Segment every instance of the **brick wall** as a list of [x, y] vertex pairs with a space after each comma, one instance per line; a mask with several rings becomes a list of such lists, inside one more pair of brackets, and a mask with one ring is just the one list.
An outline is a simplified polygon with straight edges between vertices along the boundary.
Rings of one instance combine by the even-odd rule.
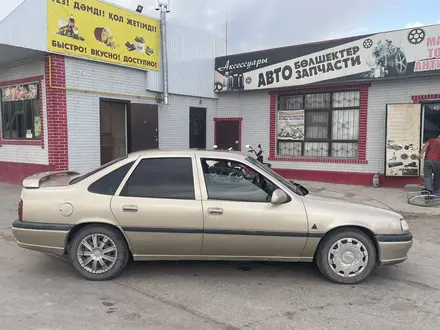
[[[65, 57], [56, 55], [46, 55], [45, 60], [45, 77], [46, 91], [47, 115], [47, 129], [48, 147], [49, 163], [52, 168], [56, 170], [64, 170], [68, 169], [68, 135], [66, 90], [58, 89], [56, 87], [62, 88], [66, 87], [65, 64]], [[49, 67], [51, 70], [52, 77], [50, 77]], [[54, 88], [51, 89], [50, 82]]]

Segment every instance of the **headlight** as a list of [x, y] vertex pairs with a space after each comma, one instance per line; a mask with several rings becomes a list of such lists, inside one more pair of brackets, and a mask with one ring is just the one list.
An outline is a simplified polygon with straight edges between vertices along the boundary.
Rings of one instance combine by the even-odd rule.
[[401, 218], [400, 223], [402, 231], [407, 232], [405, 231], [409, 231], [409, 226], [406, 220], [402, 219]]

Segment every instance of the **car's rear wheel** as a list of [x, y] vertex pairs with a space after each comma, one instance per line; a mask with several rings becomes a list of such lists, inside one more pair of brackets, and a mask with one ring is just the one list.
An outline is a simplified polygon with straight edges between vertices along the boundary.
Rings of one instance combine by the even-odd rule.
[[69, 256], [74, 268], [78, 271], [80, 275], [89, 280], [109, 280], [117, 276], [125, 268], [130, 256], [127, 244], [122, 234], [116, 229], [107, 226], [97, 225], [89, 225], [78, 231], [70, 243]]
[[358, 229], [352, 228], [341, 228], [324, 237], [322, 242], [319, 246], [316, 256], [316, 262], [319, 269], [324, 276], [330, 280], [340, 284], [353, 284], [362, 282], [374, 271], [377, 265], [377, 258], [375, 245], [367, 235]]

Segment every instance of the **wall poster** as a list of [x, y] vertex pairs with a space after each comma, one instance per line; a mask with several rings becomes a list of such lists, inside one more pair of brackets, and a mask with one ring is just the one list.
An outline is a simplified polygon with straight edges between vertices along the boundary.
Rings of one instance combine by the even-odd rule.
[[27, 84], [17, 85], [5, 87], [1, 89], [1, 102], [10, 102], [28, 100], [33, 100], [38, 98], [38, 83], [31, 83]]
[[388, 104], [386, 110], [386, 131], [385, 176], [420, 176], [420, 162], [417, 158], [420, 152], [421, 142], [421, 104]]
[[295, 140], [304, 140], [304, 129], [305, 121], [304, 119], [305, 115], [304, 110], [289, 110], [285, 111], [278, 111], [277, 130], [277, 139], [286, 141]]

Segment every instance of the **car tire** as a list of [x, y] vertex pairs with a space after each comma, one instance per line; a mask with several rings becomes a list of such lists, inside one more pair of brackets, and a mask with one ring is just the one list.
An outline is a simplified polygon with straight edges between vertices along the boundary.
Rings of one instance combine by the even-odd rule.
[[342, 228], [336, 230], [324, 237], [318, 248], [315, 259], [319, 270], [326, 278], [333, 282], [340, 284], [356, 284], [365, 280], [377, 267], [377, 253], [375, 245], [369, 237], [362, 231], [354, 228]]
[[[103, 281], [112, 279], [119, 275], [126, 266], [130, 258], [130, 253], [125, 239], [120, 231], [115, 228], [103, 225], [88, 225], [77, 232], [72, 240], [69, 249], [69, 257], [73, 266], [80, 275], [88, 280], [97, 281]], [[93, 248], [94, 253], [89, 249], [85, 247]], [[95, 258], [96, 260], [89, 260], [89, 258]]]

